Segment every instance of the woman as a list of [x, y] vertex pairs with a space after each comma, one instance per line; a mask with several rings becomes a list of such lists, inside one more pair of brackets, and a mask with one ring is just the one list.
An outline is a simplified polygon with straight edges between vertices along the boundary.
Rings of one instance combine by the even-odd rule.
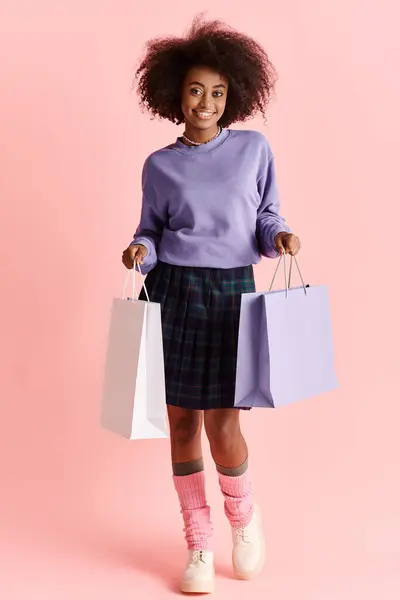
[[274, 70], [265, 52], [254, 40], [231, 29], [219, 21], [207, 22], [197, 18], [186, 37], [159, 39], [149, 42], [146, 54], [137, 72], [138, 89], [142, 105], [153, 115], [184, 125], [184, 132], [176, 142], [152, 154], [145, 162], [142, 181], [143, 195], [141, 219], [132, 243], [123, 253], [122, 261], [129, 270], [137, 263], [143, 265], [151, 301], [161, 303], [168, 413], [170, 430], [173, 479], [180, 503], [189, 556], [181, 584], [181, 592], [204, 593], [212, 592], [214, 585], [212, 526], [206, 498], [201, 439], [203, 422], [217, 470], [226, 513], [233, 533], [233, 568], [238, 578], [250, 579], [262, 569], [264, 558], [264, 545], [259, 510], [254, 504], [248, 468], [248, 449], [240, 428], [240, 411], [234, 408], [236, 361], [241, 294], [255, 291], [252, 265], [258, 263], [262, 255], [274, 259], [281, 253], [297, 254], [301, 244], [280, 215], [273, 156], [265, 136], [253, 131], [229, 130], [231, 123], [244, 121], [257, 113], [263, 114], [273, 92]]

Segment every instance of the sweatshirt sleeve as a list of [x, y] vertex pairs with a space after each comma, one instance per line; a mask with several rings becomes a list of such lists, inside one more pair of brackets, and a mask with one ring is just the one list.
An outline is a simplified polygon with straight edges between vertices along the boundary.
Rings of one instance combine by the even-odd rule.
[[158, 260], [157, 255], [158, 247], [161, 239], [163, 224], [150, 204], [145, 196], [143, 195], [141, 215], [140, 222], [137, 228], [131, 245], [140, 244], [144, 246], [147, 250], [147, 254], [143, 261], [143, 265], [141, 267], [143, 273], [146, 274], [156, 266]]
[[143, 169], [142, 180], [142, 191], [143, 189], [141, 214], [140, 221], [133, 238], [131, 245], [140, 244], [144, 246], [147, 250], [147, 254], [143, 261], [141, 268], [143, 274], [147, 274], [156, 266], [158, 259], [158, 249], [161, 239], [164, 227], [164, 222], [150, 201], [147, 194], [151, 191], [148, 181], [148, 162], [146, 162]]
[[274, 242], [276, 235], [281, 232], [290, 232], [290, 229], [286, 223], [285, 219], [280, 215], [280, 200], [277, 186], [275, 170], [274, 159], [269, 151], [267, 165], [258, 181], [258, 190], [261, 198], [261, 202], [257, 215], [257, 225], [256, 230], [260, 251], [263, 256], [270, 258], [276, 258], [279, 254]]

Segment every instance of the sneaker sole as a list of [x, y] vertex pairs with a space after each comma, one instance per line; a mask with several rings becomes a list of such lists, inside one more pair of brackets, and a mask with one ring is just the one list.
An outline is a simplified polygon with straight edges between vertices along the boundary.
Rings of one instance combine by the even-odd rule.
[[180, 589], [181, 592], [185, 594], [209, 594], [213, 593], [215, 588], [215, 584], [214, 580], [205, 580], [207, 581], [193, 582], [182, 582]]

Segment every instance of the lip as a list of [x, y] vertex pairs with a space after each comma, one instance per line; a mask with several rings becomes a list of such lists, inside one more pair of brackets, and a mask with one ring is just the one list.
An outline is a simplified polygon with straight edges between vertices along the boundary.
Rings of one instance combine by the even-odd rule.
[[[193, 110], [193, 111], [198, 118], [202, 120], [207, 120], [212, 118], [216, 113], [214, 112], [205, 111], [201, 111]], [[203, 115], [199, 113], [204, 113], [204, 115]]]

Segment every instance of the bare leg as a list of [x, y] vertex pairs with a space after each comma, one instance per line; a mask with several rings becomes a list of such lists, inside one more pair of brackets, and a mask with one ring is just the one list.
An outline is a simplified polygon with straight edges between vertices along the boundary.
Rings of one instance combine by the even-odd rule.
[[236, 409], [212, 409], [204, 412], [204, 418], [205, 430], [210, 444], [210, 448], [212, 456], [216, 465], [230, 469], [234, 469], [240, 466], [246, 461], [248, 454], [248, 450], [247, 445], [240, 428], [240, 410]]
[[183, 463], [197, 460], [202, 457], [201, 438], [201, 433], [203, 421], [203, 413], [200, 411], [191, 410], [173, 406], [167, 406], [170, 429], [171, 451], [172, 464]]

